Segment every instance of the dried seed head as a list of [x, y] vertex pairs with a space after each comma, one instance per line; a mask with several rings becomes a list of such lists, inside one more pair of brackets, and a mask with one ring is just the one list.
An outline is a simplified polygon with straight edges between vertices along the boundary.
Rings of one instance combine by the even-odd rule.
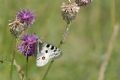
[[9, 24], [10, 31], [13, 36], [17, 38], [17, 36], [18, 38], [21, 33], [22, 35], [22, 32], [27, 28], [24, 27], [24, 23], [23, 25], [19, 20], [16, 19], [16, 20], [10, 23]]
[[74, 19], [75, 19], [76, 16], [79, 10], [79, 8], [76, 3], [63, 3], [61, 7], [62, 16], [63, 18], [67, 23], [68, 24]]
[[85, 6], [91, 3], [93, 1], [91, 0], [75, 0], [76, 4], [79, 6]]

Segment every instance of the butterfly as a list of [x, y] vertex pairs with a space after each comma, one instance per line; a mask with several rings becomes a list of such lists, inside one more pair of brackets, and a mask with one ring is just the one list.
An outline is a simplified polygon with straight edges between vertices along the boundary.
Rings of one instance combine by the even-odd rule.
[[61, 53], [60, 49], [56, 47], [53, 45], [46, 43], [44, 43], [38, 42], [37, 46], [37, 50], [36, 61], [36, 66], [41, 67], [45, 65], [50, 61], [53, 59], [54, 59], [60, 56], [61, 54]]

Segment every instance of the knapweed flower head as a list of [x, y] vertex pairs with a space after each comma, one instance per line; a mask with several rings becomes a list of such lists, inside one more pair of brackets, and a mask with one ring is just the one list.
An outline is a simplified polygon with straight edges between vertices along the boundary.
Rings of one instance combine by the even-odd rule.
[[28, 35], [30, 34], [24, 34], [21, 38], [21, 40], [18, 46], [17, 47], [18, 51], [22, 53], [23, 55], [28, 56], [33, 56], [31, 55], [35, 54], [36, 50], [36, 46], [38, 41], [38, 37], [34, 34]]
[[81, 7], [78, 7], [76, 3], [68, 2], [70, 3], [63, 3], [61, 7], [62, 16], [63, 18], [67, 23], [68, 24], [74, 19], [75, 19], [76, 16], [80, 8]]
[[18, 20], [17, 19], [14, 21], [9, 23], [9, 25], [10, 31], [13, 36], [17, 38], [18, 36], [19, 38], [19, 34], [20, 36], [24, 30], [25, 31], [24, 25]]
[[32, 23], [33, 25], [34, 19], [35, 18], [33, 14], [30, 10], [26, 9], [24, 9], [22, 10], [18, 12], [17, 11], [16, 18], [19, 20], [21, 20], [19, 21], [27, 26], [31, 25]]
[[93, 1], [91, 0], [75, 0], [76, 4], [78, 4], [78, 6], [85, 6], [91, 3]]

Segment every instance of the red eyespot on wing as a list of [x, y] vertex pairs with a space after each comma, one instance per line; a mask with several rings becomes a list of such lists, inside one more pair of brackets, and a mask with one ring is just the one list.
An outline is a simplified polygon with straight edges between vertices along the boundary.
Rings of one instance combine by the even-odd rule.
[[45, 56], [44, 57], [43, 55], [42, 60], [45, 60]]

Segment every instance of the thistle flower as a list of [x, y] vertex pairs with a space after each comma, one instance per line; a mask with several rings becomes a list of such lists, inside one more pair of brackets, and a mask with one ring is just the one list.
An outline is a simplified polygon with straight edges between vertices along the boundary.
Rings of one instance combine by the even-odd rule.
[[20, 19], [20, 22], [28, 26], [32, 24], [33, 24], [34, 21], [34, 17], [33, 13], [29, 10], [24, 9], [20, 11], [16, 14], [16, 17], [19, 21]]
[[75, 19], [76, 16], [80, 8], [78, 7], [76, 3], [63, 3], [61, 7], [62, 16], [63, 18], [67, 23], [68, 24], [74, 19]]
[[33, 56], [31, 55], [35, 54], [36, 50], [35, 52], [37, 43], [38, 40], [38, 37], [36, 35], [32, 34], [33, 35], [24, 34], [21, 38], [21, 42], [20, 43], [17, 47], [18, 51], [22, 53], [23, 55], [28, 56]]
[[9, 26], [11, 34], [17, 38], [20, 34], [22, 34], [23, 31], [25, 31], [25, 27], [24, 26], [20, 21], [16, 19], [16, 20], [10, 23], [9, 22]]
[[93, 1], [91, 0], [75, 0], [76, 4], [79, 6], [85, 6], [91, 3]]

